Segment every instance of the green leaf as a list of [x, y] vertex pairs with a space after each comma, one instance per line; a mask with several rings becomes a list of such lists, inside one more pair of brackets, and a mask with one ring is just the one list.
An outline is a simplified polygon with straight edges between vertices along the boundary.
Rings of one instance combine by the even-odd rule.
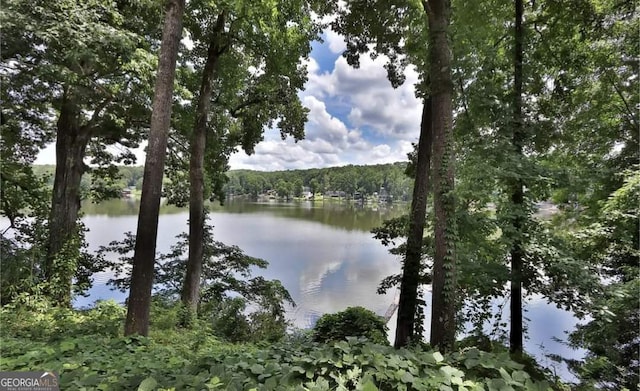
[[93, 386], [91, 387], [98, 385], [100, 379], [97, 374], [93, 373], [88, 376], [84, 377], [81, 382], [85, 386]]
[[71, 350], [75, 349], [76, 345], [74, 341], [70, 340], [65, 340], [61, 342], [60, 347], [60, 351], [63, 352], [71, 351]]
[[512, 373], [512, 377], [514, 381], [519, 382], [524, 382], [529, 379], [530, 375], [523, 371], [515, 371]]
[[507, 371], [503, 368], [499, 368], [499, 372], [502, 377], [507, 383], [508, 384], [512, 382], [512, 378]]
[[137, 389], [139, 391], [152, 391], [156, 388], [158, 383], [157, 382], [153, 377], [148, 377], [142, 381], [139, 385]]
[[217, 388], [223, 387], [224, 385], [216, 375], [215, 377], [213, 377], [208, 381], [206, 385], [209, 390]]
[[414, 377], [411, 373], [407, 372], [405, 372], [400, 376], [400, 380], [405, 383], [411, 383], [414, 381]]
[[290, 368], [292, 372], [305, 373], [305, 369], [300, 366], [297, 365]]
[[378, 389], [376, 385], [374, 384], [372, 380], [369, 380], [363, 384], [361, 390], [362, 391], [378, 391]]
[[265, 389], [270, 390], [275, 390], [278, 385], [278, 380], [274, 377], [270, 377], [272, 378], [267, 379], [264, 384], [265, 384]]
[[453, 367], [447, 365], [440, 368], [439, 369], [440, 372], [445, 375], [446, 378], [450, 380], [457, 377], [457, 378], [461, 378], [464, 376], [464, 372], [461, 371]]
[[250, 367], [250, 371], [254, 374], [258, 375], [263, 373], [264, 372], [264, 368], [262, 365], [258, 364], [255, 364]]

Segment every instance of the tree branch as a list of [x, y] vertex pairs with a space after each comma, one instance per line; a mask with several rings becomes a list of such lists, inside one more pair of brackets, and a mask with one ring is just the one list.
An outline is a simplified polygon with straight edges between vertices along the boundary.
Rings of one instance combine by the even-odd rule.
[[85, 129], [89, 129], [93, 128], [96, 124], [102, 111], [103, 110], [113, 101], [113, 97], [110, 97], [105, 99], [102, 103], [100, 103], [92, 115], [91, 119], [89, 121], [83, 128]]
[[234, 108], [229, 110], [230, 111], [230, 115], [235, 118], [238, 118], [239, 113], [244, 109], [248, 107], [253, 105], [258, 104], [264, 101], [264, 99], [259, 98], [255, 97], [257, 98], [250, 99], [240, 104]]
[[508, 37], [510, 36], [510, 33], [506, 33], [494, 43], [493, 48], [497, 48], [499, 44], [503, 41]]
[[626, 115], [627, 119], [632, 127], [637, 128], [638, 128], [637, 121], [634, 114], [633, 113], [628, 102], [624, 96], [622, 92], [618, 87], [614, 81], [609, 78], [611, 80], [609, 80], [612, 86], [618, 95], [621, 99], [625, 107], [626, 111]]
[[189, 149], [189, 147], [179, 140], [180, 139], [172, 135], [170, 135], [169, 138], [169, 140], [175, 143], [180, 146], [180, 148], [184, 151], [188, 151]]
[[465, 92], [462, 77], [458, 77], [458, 84], [459, 86], [462, 99], [461, 100], [462, 102], [465, 115], [468, 119], [472, 127], [475, 129], [475, 126], [472, 118], [468, 108], [467, 98]]

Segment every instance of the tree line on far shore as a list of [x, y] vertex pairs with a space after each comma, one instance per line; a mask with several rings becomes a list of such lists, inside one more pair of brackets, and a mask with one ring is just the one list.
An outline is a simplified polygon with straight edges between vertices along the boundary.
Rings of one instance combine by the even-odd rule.
[[[246, 196], [252, 199], [267, 193], [276, 195], [280, 198], [307, 197], [311, 195], [341, 195], [345, 198], [366, 198], [375, 195], [382, 196], [387, 202], [398, 201], [409, 201], [412, 181], [406, 174], [407, 161], [386, 164], [368, 165], [350, 165], [333, 167], [278, 171], [234, 170], [227, 171], [222, 193], [226, 196]], [[117, 166], [117, 173], [109, 178], [109, 181], [93, 177], [90, 170], [83, 175], [80, 186], [84, 199], [91, 199], [98, 193], [98, 188], [104, 193], [121, 194], [133, 190], [141, 190], [144, 171], [144, 166]], [[33, 165], [33, 171], [36, 176], [44, 178], [47, 185], [53, 186], [54, 165]], [[189, 192], [187, 187], [180, 188], [180, 183], [172, 185], [169, 179], [165, 178], [166, 195]]]

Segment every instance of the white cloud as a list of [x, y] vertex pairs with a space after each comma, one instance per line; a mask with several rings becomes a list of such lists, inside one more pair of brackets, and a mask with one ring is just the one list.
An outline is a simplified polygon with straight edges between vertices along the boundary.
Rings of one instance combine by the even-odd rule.
[[311, 57], [310, 57], [304, 61], [307, 68], [307, 70], [310, 75], [315, 74], [319, 71], [319, 66], [316, 60]]
[[345, 124], [337, 118], [330, 115], [327, 111], [325, 103], [312, 96], [306, 96], [302, 98], [303, 105], [309, 109], [309, 114], [306, 129], [306, 138], [310, 140], [323, 139], [339, 147], [344, 147], [348, 134], [348, 130]]
[[326, 41], [331, 52], [338, 54], [341, 54], [346, 48], [346, 43], [342, 35], [340, 35], [331, 29], [328, 29], [325, 31]]
[[336, 107], [346, 107], [348, 125], [354, 128], [366, 129], [381, 137], [409, 141], [416, 141], [418, 132], [421, 114], [421, 102], [416, 98], [414, 85], [418, 80], [418, 74], [412, 67], [408, 68], [405, 73], [406, 81], [403, 85], [395, 89], [390, 86], [384, 66], [386, 59], [383, 55], [374, 60], [367, 56], [363, 56], [360, 61], [360, 68], [356, 69], [348, 65], [345, 59], [341, 57], [336, 60], [334, 70], [330, 73], [310, 73], [307, 88], [304, 94], [313, 96]]
[[[319, 167], [348, 164], [375, 164], [406, 160], [406, 154], [412, 150], [411, 142], [417, 142], [421, 113], [421, 102], [415, 96], [414, 84], [418, 81], [418, 75], [412, 67], [406, 70], [406, 82], [397, 89], [392, 88], [384, 68], [386, 58], [381, 56], [374, 60], [367, 56], [362, 56], [359, 69], [353, 69], [342, 56], [337, 59], [331, 72], [321, 72], [318, 59], [310, 58], [307, 62], [309, 77], [305, 91], [300, 94], [303, 105], [309, 109], [305, 140], [298, 143], [265, 137], [271, 144], [262, 148], [257, 148], [255, 156], [248, 157], [242, 153], [233, 156], [231, 162], [232, 168], [247, 168], [266, 170]], [[344, 41], [340, 35], [328, 30], [325, 43], [334, 54], [343, 50]]]
[[321, 139], [313, 141], [309, 140], [303, 140], [297, 143], [290, 139], [285, 140], [265, 141], [260, 143], [255, 149], [255, 154], [250, 156], [241, 151], [232, 155], [230, 159], [230, 166], [235, 169], [248, 169], [272, 171], [301, 168], [322, 167], [339, 165], [341, 161], [338, 155], [341, 151], [335, 148], [329, 143]]
[[303, 140], [299, 143], [302, 147], [312, 152], [320, 154], [335, 154], [340, 151], [335, 146], [328, 142], [321, 139], [313, 141], [307, 140]]
[[372, 153], [372, 157], [377, 158], [383, 158], [387, 157], [390, 153], [391, 152], [391, 148], [387, 144], [383, 144], [377, 146], [373, 148]]

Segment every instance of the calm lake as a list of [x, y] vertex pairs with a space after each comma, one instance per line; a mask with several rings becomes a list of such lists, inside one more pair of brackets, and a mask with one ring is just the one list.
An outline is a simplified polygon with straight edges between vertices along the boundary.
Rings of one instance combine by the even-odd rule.
[[[256, 270], [255, 274], [271, 279], [278, 279], [290, 292], [297, 305], [289, 311], [289, 317], [296, 327], [310, 328], [321, 314], [340, 311], [350, 306], [363, 306], [383, 316], [394, 300], [395, 290], [383, 296], [376, 294], [376, 289], [381, 279], [400, 270], [400, 261], [368, 232], [386, 219], [395, 217], [405, 212], [407, 205], [397, 205], [381, 207], [362, 206], [345, 203], [302, 202], [298, 203], [253, 203], [230, 200], [225, 206], [211, 205], [210, 221], [214, 226], [214, 239], [229, 245], [237, 245], [249, 255], [267, 260], [270, 266], [263, 270]], [[571, 314], [556, 308], [542, 299], [533, 299], [528, 302], [526, 316], [529, 320], [529, 333], [525, 345], [526, 350], [536, 355], [543, 364], [552, 367], [565, 379], [571, 379], [564, 366], [543, 358], [544, 354], [553, 353], [571, 357], [580, 357], [582, 352], [576, 352], [553, 340], [555, 338], [566, 339], [565, 332], [572, 329], [577, 321]], [[128, 230], [135, 233], [138, 207], [137, 202], [125, 200], [113, 200], [99, 204], [87, 204], [83, 206], [84, 222], [89, 230], [87, 240], [92, 251], [112, 241], [122, 239]], [[188, 213], [185, 209], [163, 206], [159, 222], [157, 253], [168, 252], [170, 246], [176, 242], [175, 236], [187, 230]], [[111, 277], [109, 273], [97, 274], [89, 297], [76, 298], [75, 306], [89, 306], [97, 299], [113, 299], [123, 302], [127, 294], [111, 290], [105, 283]], [[389, 321], [390, 335], [394, 335], [395, 316]], [[430, 322], [427, 314], [425, 322], [427, 336]]]
[[[237, 245], [249, 255], [265, 259], [270, 263], [268, 269], [256, 269], [255, 274], [271, 279], [278, 279], [290, 292], [297, 305], [288, 314], [296, 326], [305, 328], [313, 325], [318, 317], [327, 312], [336, 312], [350, 306], [361, 305], [383, 315], [393, 301], [394, 291], [383, 297], [376, 294], [376, 286], [383, 277], [399, 271], [399, 263], [368, 231], [381, 224], [383, 220], [403, 214], [404, 206], [375, 209], [346, 204], [298, 203], [263, 203], [229, 202], [223, 207], [212, 205], [210, 216], [215, 239], [227, 244]], [[98, 205], [86, 205], [83, 209], [86, 215], [83, 220], [89, 230], [87, 240], [93, 250], [114, 240], [122, 239], [124, 232], [136, 230], [137, 203], [119, 200], [114, 200]], [[188, 230], [186, 210], [172, 207], [163, 207], [159, 222], [157, 253], [165, 253], [176, 241], [175, 236]], [[76, 306], [87, 306], [97, 299], [113, 298], [122, 302], [127, 295], [110, 289], [104, 284], [111, 277], [109, 273], [98, 274], [89, 297], [76, 299]]]

